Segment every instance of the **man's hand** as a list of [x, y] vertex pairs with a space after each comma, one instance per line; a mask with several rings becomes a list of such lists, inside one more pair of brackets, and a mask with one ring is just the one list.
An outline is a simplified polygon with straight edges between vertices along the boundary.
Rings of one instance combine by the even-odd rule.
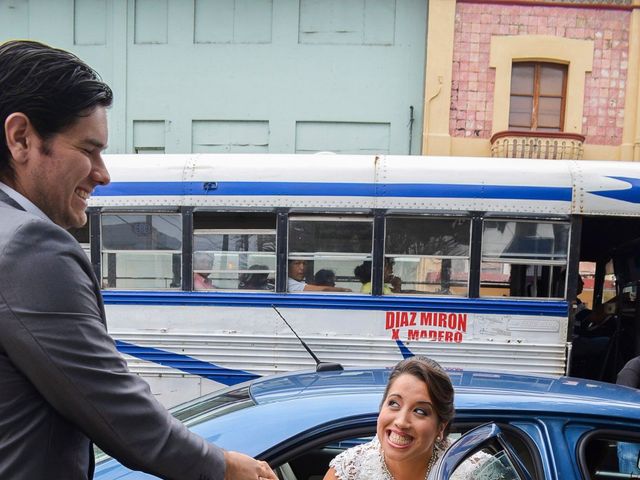
[[225, 476], [225, 480], [279, 480], [276, 475], [266, 462], [256, 460], [244, 454], [227, 450], [224, 454], [226, 466]]

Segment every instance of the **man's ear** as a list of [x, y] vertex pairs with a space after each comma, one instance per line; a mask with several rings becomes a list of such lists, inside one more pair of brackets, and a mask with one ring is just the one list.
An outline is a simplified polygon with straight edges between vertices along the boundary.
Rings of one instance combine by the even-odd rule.
[[4, 126], [5, 136], [8, 148], [15, 163], [22, 163], [26, 161], [29, 149], [32, 145], [30, 138], [33, 132], [33, 128], [29, 119], [25, 114], [18, 112], [14, 112], [6, 118]]

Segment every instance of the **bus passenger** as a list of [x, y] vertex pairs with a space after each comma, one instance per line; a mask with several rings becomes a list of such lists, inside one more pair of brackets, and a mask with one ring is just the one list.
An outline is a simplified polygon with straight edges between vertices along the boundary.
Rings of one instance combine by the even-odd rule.
[[329, 269], [322, 269], [317, 271], [314, 277], [314, 284], [320, 286], [331, 286], [331, 287], [335, 286], [336, 280], [336, 276], [334, 271]]
[[[393, 259], [387, 258], [385, 260], [383, 294], [401, 293], [401, 278], [393, 276], [393, 267], [394, 263]], [[371, 278], [372, 276], [372, 266], [371, 261], [364, 261], [363, 263], [354, 269], [354, 274], [362, 282], [361, 293], [371, 294], [372, 290]]]
[[330, 292], [351, 292], [352, 289], [332, 286], [330, 286], [309, 284], [305, 282], [305, 271], [307, 262], [304, 260], [289, 260], [288, 265], [288, 291], [291, 292], [315, 291]]
[[402, 281], [400, 277], [394, 276], [393, 269], [395, 262], [393, 258], [386, 257], [384, 265], [384, 279], [385, 285], [388, 285], [390, 289], [393, 293], [402, 293]]
[[210, 272], [213, 267], [213, 255], [200, 252], [195, 252], [194, 257], [193, 268], [194, 272], [193, 279], [193, 289], [197, 291], [216, 289], [216, 287], [209, 278]]
[[244, 273], [240, 275], [239, 289], [260, 290], [273, 290], [273, 285], [268, 284], [268, 279], [269, 273], [265, 272], [269, 270], [269, 267], [265, 265], [251, 265], [248, 270], [255, 270], [259, 272]]

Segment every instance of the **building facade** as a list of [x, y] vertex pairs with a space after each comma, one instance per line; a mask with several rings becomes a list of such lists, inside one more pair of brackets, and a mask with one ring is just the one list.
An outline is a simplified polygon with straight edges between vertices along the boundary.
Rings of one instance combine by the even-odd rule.
[[93, 66], [114, 89], [115, 102], [110, 115], [110, 153], [262, 152], [266, 153], [332, 151], [343, 153], [421, 153], [427, 2], [419, 0], [172, 0], [0, 0], [0, 40], [29, 37], [72, 51]]
[[592, 0], [510, 1], [488, 0], [430, 1], [430, 16], [425, 91], [425, 126], [423, 140], [423, 154], [517, 156], [540, 158], [576, 158], [614, 160], [640, 160], [640, 85], [639, 76], [640, 52], [640, 2], [633, 0], [596, 1]]
[[640, 0], [27, 0], [0, 0], [0, 40], [31, 38], [73, 51], [93, 66], [114, 89], [116, 99], [110, 114], [110, 153], [262, 152], [267, 153], [315, 152], [450, 155], [640, 160]]

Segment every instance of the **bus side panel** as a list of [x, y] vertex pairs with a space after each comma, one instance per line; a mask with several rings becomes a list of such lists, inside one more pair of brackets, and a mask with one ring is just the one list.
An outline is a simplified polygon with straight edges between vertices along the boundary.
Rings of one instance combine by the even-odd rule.
[[[408, 310], [360, 310], [352, 308], [288, 308], [284, 306], [279, 309], [295, 330], [321, 360], [340, 363], [344, 366], [391, 366], [406, 355], [421, 354], [430, 356], [451, 368], [467, 368], [553, 374], [563, 374], [566, 360], [566, 327], [562, 316], [520, 315], [509, 313], [466, 313], [455, 309], [432, 311], [428, 307]], [[107, 305], [109, 329], [133, 371], [146, 378], [160, 401], [170, 406], [227, 385], [237, 383], [260, 375], [313, 367], [315, 363], [293, 334], [271, 308], [265, 307]]]

